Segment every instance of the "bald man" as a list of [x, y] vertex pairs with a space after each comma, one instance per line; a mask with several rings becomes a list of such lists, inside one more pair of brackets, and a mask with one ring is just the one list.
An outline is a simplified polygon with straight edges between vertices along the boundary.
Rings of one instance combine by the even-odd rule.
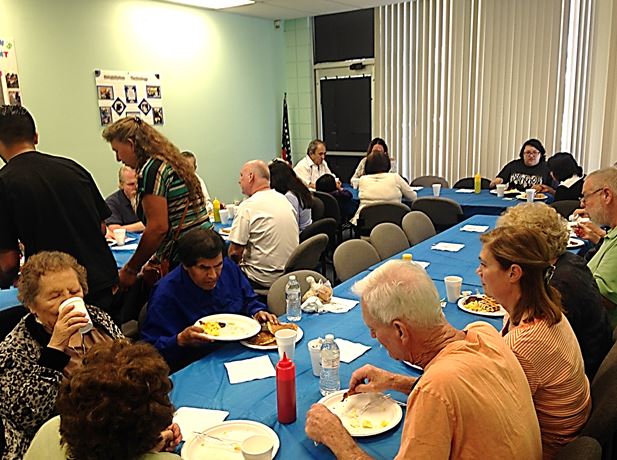
[[285, 265], [290, 255], [299, 243], [299, 232], [296, 213], [294, 209], [285, 196], [270, 188], [270, 178], [268, 166], [263, 161], [255, 160], [246, 163], [241, 169], [239, 183], [243, 194], [249, 197], [238, 206], [229, 237], [230, 244], [229, 256], [237, 262], [255, 288], [267, 288], [283, 273]]

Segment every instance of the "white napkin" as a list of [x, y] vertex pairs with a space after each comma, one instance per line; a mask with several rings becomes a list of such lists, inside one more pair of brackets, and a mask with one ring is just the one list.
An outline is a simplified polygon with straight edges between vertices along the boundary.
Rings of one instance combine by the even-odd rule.
[[421, 190], [424, 188], [421, 186], [412, 186], [410, 187], [413, 191], [417, 191], [416, 192]]
[[304, 311], [308, 313], [322, 313], [326, 312], [337, 313], [343, 313], [347, 312], [357, 305], [359, 301], [335, 297], [331, 297], [331, 303], [325, 304], [316, 296], [310, 296], [302, 303], [301, 308]]
[[275, 370], [270, 359], [266, 354], [258, 357], [249, 359], [229, 362], [224, 364], [227, 370], [230, 384], [235, 384], [270, 377], [276, 376]]
[[[111, 239], [106, 239], [107, 242], [110, 247], [117, 245], [117, 243], [115, 240]], [[125, 240], [125, 244], [131, 241], [133, 241], [137, 238], [131, 237], [126, 237]]]
[[127, 244], [120, 246], [116, 245], [111, 247], [112, 251], [136, 250], [138, 246], [138, 243], [133, 243], [131, 244]]
[[219, 424], [224, 421], [229, 414], [227, 411], [204, 409], [191, 407], [181, 407], [174, 413], [173, 422], [177, 423], [180, 427], [184, 442], [190, 441], [197, 433], [202, 432], [208, 428]]
[[460, 229], [461, 231], [474, 232], [482, 233], [489, 229], [489, 226], [483, 225], [479, 225], [467, 224]]
[[430, 264], [430, 262], [422, 261], [411, 261], [414, 263], [420, 266], [424, 269], [426, 269]]
[[461, 189], [457, 189], [455, 193], [474, 193], [474, 189], [470, 189], [462, 188]]
[[436, 250], [452, 252], [458, 252], [466, 245], [455, 243], [439, 242], [431, 247], [431, 249]]
[[339, 338], [334, 339], [340, 350], [340, 358], [342, 362], [349, 363], [368, 351], [372, 347], [357, 343], [353, 342]]

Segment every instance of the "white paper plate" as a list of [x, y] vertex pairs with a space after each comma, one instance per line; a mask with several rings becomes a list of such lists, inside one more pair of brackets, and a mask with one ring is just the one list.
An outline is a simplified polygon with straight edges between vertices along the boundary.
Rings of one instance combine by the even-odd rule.
[[571, 249], [580, 247], [584, 245], [586, 243], [582, 240], [577, 238], [574, 238], [570, 237], [567, 245], [567, 249]]
[[497, 317], [503, 317], [506, 313], [505, 309], [502, 306], [499, 311], [493, 312], [484, 312], [474, 311], [467, 308], [465, 304], [469, 297], [483, 297], [483, 294], [474, 294], [469, 296], [465, 296], [460, 299], [457, 304], [460, 309], [470, 313], [482, 316]]
[[230, 420], [214, 426], [204, 431], [205, 434], [227, 439], [238, 440], [237, 447], [232, 443], [222, 443], [204, 436], [197, 435], [183, 446], [181, 453], [182, 458], [188, 460], [214, 459], [219, 460], [244, 460], [240, 447], [241, 442], [251, 436], [258, 435], [268, 436], [272, 439], [274, 447], [273, 448], [272, 458], [275, 457], [280, 447], [280, 442], [276, 433], [269, 427], [261, 423], [248, 420]]
[[[323, 404], [341, 419], [342, 423], [352, 437], [364, 437], [377, 435], [390, 430], [398, 425], [402, 418], [402, 409], [394, 400], [387, 398], [383, 398], [383, 394], [379, 393], [362, 393], [349, 396], [344, 402], [342, 401], [343, 395], [346, 390], [340, 390], [323, 398], [318, 402]], [[375, 400], [366, 410], [361, 417], [358, 417], [359, 413], [365, 405]], [[365, 428], [361, 425], [368, 421], [373, 426]], [[356, 428], [352, 424], [359, 424]]]
[[[548, 198], [546, 194], [542, 193], [536, 193], [534, 197], [534, 201], [540, 201], [545, 200]], [[516, 196], [517, 199], [522, 200], [526, 200], [527, 198], [526, 194], [525, 193], [521, 193]]]
[[[248, 342], [244, 340], [240, 342], [240, 343], [245, 346], [252, 349], [259, 350], [277, 350], [278, 348], [275, 341], [271, 344], [265, 345], [259, 346], [261, 345], [255, 345]], [[304, 334], [302, 329], [298, 326], [296, 340], [296, 344], [301, 340]]]
[[203, 323], [210, 321], [224, 323], [226, 327], [221, 327], [220, 331], [220, 335], [216, 336], [203, 333], [210, 339], [218, 341], [234, 341], [247, 339], [255, 335], [261, 330], [261, 326], [259, 322], [249, 317], [236, 314], [215, 314], [203, 317], [196, 321], [195, 325], [199, 326]]

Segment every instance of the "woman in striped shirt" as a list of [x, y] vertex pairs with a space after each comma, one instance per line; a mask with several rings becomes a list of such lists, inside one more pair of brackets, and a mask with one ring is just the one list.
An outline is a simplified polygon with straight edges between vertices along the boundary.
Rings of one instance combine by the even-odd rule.
[[121, 287], [128, 288], [134, 284], [141, 269], [152, 256], [156, 262], [168, 257], [171, 262], [171, 268], [178, 264], [174, 242], [186, 232], [197, 227], [211, 227], [201, 186], [196, 175], [177, 147], [155, 129], [138, 117], [125, 117], [108, 126], [102, 133], [104, 139], [108, 141], [116, 154], [116, 159], [138, 171], [138, 210], [141, 214], [140, 218], [146, 226], [136, 251], [119, 273]]
[[480, 256], [480, 265], [477, 271], [481, 279], [485, 292], [495, 298], [508, 312], [502, 334], [517, 357], [526, 375], [532, 394], [541, 431], [544, 459], [554, 458], [560, 447], [573, 440], [585, 425], [591, 410], [591, 401], [589, 383], [584, 371], [582, 355], [575, 335], [562, 310], [559, 293], [549, 284], [554, 268], [550, 263], [549, 249], [545, 239], [528, 228], [503, 226], [481, 236], [483, 246]]

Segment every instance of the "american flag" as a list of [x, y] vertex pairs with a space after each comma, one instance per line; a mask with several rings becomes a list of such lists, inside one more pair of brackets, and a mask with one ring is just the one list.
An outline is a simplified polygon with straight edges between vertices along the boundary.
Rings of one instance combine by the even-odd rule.
[[285, 94], [283, 104], [283, 112], [282, 135], [282, 141], [281, 158], [287, 162], [291, 164], [291, 150], [290, 137], [289, 124], [287, 104], [286, 97], [286, 92]]

